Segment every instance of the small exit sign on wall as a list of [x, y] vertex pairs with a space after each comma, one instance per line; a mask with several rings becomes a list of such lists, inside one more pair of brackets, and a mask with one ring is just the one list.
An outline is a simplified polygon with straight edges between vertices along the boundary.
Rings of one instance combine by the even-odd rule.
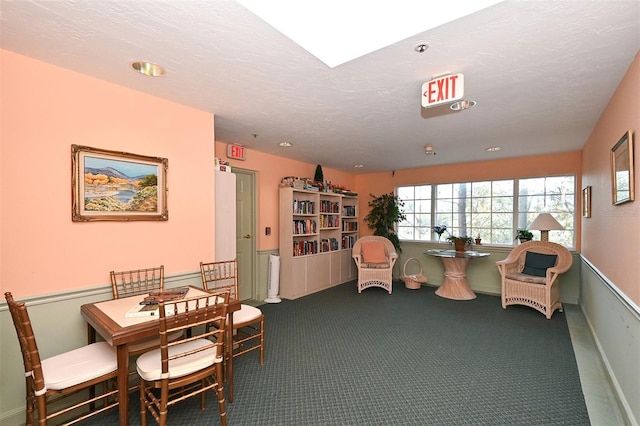
[[227, 146], [227, 157], [230, 158], [240, 160], [246, 160], [246, 152], [245, 147], [239, 145], [235, 145], [231, 144]]

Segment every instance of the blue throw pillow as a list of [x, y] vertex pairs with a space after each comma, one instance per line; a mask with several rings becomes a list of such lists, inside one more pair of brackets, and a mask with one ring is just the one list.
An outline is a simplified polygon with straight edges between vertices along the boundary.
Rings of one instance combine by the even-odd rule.
[[522, 273], [530, 275], [544, 277], [546, 276], [546, 270], [551, 267], [555, 266], [557, 258], [557, 255], [543, 254], [542, 253], [530, 252], [526, 252], [525, 265]]

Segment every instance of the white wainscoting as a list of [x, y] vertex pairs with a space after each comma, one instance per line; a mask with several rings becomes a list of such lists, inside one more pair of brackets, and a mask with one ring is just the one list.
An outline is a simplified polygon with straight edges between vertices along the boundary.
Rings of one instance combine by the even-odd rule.
[[[24, 298], [17, 298], [18, 301], [24, 301], [27, 305], [41, 357], [49, 357], [87, 344], [87, 325], [80, 313], [80, 307], [84, 304], [112, 299], [111, 283], [83, 289], [53, 293]], [[0, 305], [0, 384], [0, 402], [0, 425], [17, 425], [24, 424], [25, 416], [25, 388], [24, 369], [21, 354], [12, 320], [3, 295]], [[165, 288], [171, 288], [192, 285], [201, 287], [201, 279], [199, 270], [189, 273], [165, 277]], [[5, 291], [12, 291], [11, 287], [5, 287]]]
[[585, 258], [581, 258], [581, 273], [580, 306], [596, 344], [602, 361], [617, 395], [621, 406], [628, 418], [628, 424], [637, 426], [640, 419], [640, 308], [627, 297], [592, 264]]

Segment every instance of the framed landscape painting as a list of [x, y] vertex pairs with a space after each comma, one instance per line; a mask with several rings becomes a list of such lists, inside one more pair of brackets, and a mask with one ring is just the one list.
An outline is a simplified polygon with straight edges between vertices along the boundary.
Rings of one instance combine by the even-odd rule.
[[146, 156], [122, 152], [112, 151], [77, 145], [72, 145], [72, 220], [81, 222], [92, 221], [168, 221], [167, 196], [167, 178], [168, 160], [164, 158]]

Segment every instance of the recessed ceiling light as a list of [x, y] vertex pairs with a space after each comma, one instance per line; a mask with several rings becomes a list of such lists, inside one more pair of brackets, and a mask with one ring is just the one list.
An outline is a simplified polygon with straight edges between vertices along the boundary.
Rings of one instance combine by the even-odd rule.
[[464, 100], [460, 100], [450, 105], [450, 109], [453, 111], [460, 111], [468, 109], [476, 105], [476, 101]]
[[424, 53], [429, 47], [429, 45], [425, 43], [419, 43], [414, 49], [416, 52], [420, 53]]
[[291, 147], [293, 146], [292, 143], [288, 142], [284, 141], [286, 142], [280, 142], [279, 145], [281, 147]]
[[159, 65], [150, 62], [142, 61], [136, 61], [131, 64], [132, 68], [136, 71], [144, 75], [155, 77], [164, 76], [166, 73], [165, 69]]
[[501, 147], [499, 146], [491, 146], [486, 148], [485, 151], [490, 152], [495, 152], [501, 150]]
[[365, 167], [361, 164], [357, 164], [353, 166], [356, 168], [361, 168]]

